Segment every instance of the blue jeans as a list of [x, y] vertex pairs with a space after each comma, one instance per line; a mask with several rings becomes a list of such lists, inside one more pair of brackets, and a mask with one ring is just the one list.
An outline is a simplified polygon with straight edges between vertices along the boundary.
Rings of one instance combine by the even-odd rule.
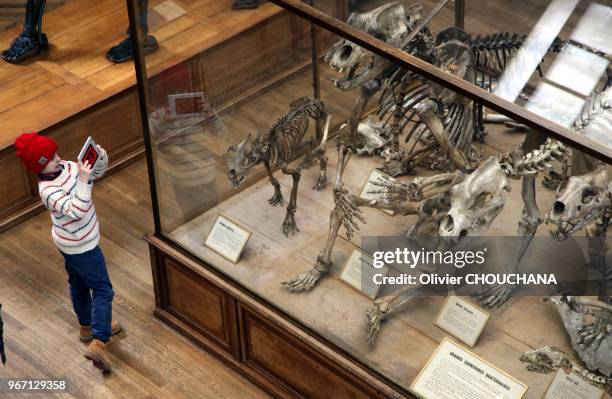
[[107, 272], [105, 260], [100, 247], [95, 248], [82, 254], [69, 254], [61, 253], [64, 257], [73, 307], [81, 326], [91, 325], [94, 338], [106, 343], [111, 336], [112, 302], [114, 291]]

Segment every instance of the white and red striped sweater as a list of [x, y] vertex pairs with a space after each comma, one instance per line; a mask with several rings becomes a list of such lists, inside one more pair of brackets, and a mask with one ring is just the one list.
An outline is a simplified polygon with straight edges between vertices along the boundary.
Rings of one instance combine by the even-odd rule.
[[[95, 208], [92, 201], [92, 183], [87, 184], [79, 181], [76, 162], [62, 161], [63, 169], [58, 177], [50, 181], [39, 181], [39, 194], [46, 208], [51, 211], [52, 226], [52, 236], [56, 246], [65, 254], [80, 254], [95, 248], [98, 244], [100, 238], [98, 221]], [[93, 172], [92, 177], [100, 177], [105, 171], [107, 164], [107, 158]]]

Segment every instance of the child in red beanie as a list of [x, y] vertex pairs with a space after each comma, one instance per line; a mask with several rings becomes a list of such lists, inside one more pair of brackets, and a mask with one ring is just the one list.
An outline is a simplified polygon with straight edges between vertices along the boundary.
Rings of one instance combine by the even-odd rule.
[[33, 133], [26, 133], [17, 138], [15, 145], [17, 152], [27, 169], [39, 176], [39, 194], [45, 206], [51, 212], [53, 240], [65, 259], [65, 266], [69, 279], [70, 292], [73, 308], [80, 324], [80, 339], [85, 342], [91, 341], [84, 356], [93, 362], [94, 366], [105, 371], [110, 371], [112, 366], [105, 345], [111, 337], [121, 331], [119, 323], [112, 321], [112, 301], [114, 293], [107, 271], [104, 257], [98, 244], [100, 239], [98, 221], [92, 199], [92, 180], [103, 175], [108, 164], [107, 153], [100, 146], [100, 161], [94, 170], [88, 163], [63, 161], [57, 154], [57, 145], [51, 138]]

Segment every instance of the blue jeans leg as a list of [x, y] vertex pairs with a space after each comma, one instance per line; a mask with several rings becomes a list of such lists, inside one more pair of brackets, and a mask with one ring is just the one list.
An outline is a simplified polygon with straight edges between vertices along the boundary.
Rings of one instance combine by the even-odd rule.
[[75, 272], [73, 270], [69, 263], [69, 259], [65, 258], [65, 267], [68, 274], [68, 279], [70, 294], [74, 311], [81, 326], [91, 325], [91, 314], [92, 300], [90, 290], [85, 281]]
[[107, 343], [111, 335], [112, 303], [114, 292], [108, 274], [105, 261], [101, 250], [98, 245], [96, 248], [82, 254], [72, 255], [63, 254], [65, 258], [69, 259], [69, 266], [72, 272], [76, 274], [86, 285], [91, 292], [92, 303], [91, 312], [91, 321], [93, 337]]

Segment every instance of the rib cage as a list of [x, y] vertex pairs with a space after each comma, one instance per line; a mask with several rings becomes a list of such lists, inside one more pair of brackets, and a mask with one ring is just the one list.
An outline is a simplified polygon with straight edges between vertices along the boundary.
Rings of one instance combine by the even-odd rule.
[[322, 118], [326, 113], [321, 102], [307, 97], [302, 97], [291, 104], [291, 109], [276, 122], [270, 129], [264, 142], [267, 142], [268, 146], [265, 157], [269, 162], [272, 167], [292, 160], [297, 156], [302, 145], [302, 141], [308, 129], [309, 123], [309, 118], [318, 119]]

